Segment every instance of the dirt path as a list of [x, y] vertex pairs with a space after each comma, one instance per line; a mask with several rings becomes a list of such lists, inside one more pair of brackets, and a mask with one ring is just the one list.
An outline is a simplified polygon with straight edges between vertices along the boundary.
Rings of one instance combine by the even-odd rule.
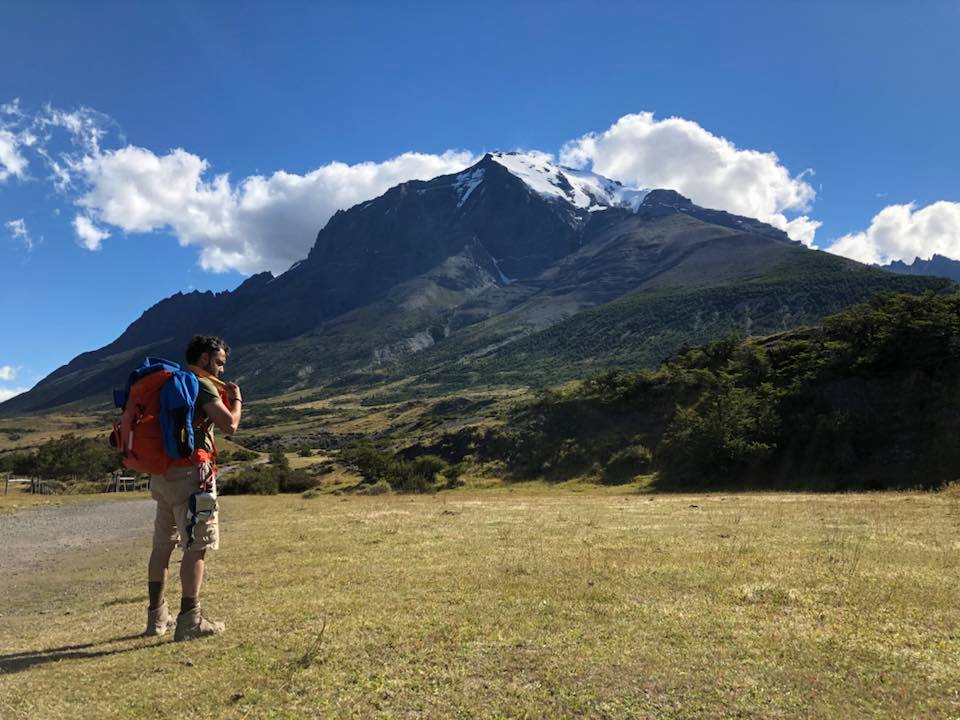
[[87, 502], [54, 507], [24, 509], [14, 513], [0, 514], [0, 577], [6, 577], [52, 564], [65, 553], [94, 546], [105, 546], [127, 540], [149, 543], [154, 514], [154, 500]]

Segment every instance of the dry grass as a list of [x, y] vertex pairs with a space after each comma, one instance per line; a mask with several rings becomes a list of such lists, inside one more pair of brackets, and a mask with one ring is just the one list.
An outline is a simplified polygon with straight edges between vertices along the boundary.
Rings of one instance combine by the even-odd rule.
[[144, 499], [149, 498], [149, 493], [144, 491], [117, 493], [48, 495], [30, 494], [28, 483], [9, 483], [7, 495], [3, 495], [4, 483], [0, 479], [0, 517], [3, 513], [14, 512], [21, 509], [34, 507], [49, 506], [53, 507], [88, 502], [121, 501], [132, 499]]
[[960, 579], [960, 493], [837, 495], [659, 495], [528, 491], [504, 489], [421, 497], [231, 497], [223, 499], [223, 549], [210, 561], [206, 606], [229, 626], [223, 638], [186, 644], [127, 637], [142, 630], [146, 545], [66, 558], [58, 572], [33, 576], [0, 594], [0, 717], [11, 718], [183, 717], [208, 718], [392, 717], [826, 718], [946, 718], [960, 716]]
[[58, 438], [67, 433], [72, 433], [82, 437], [92, 438], [105, 436], [110, 430], [110, 424], [94, 414], [72, 413], [64, 413], [39, 416], [8, 417], [0, 418], [0, 452], [31, 449], [36, 447], [51, 439]]

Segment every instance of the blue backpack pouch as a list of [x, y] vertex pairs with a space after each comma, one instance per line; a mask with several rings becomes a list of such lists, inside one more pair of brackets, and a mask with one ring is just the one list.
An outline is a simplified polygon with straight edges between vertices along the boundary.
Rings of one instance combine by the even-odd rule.
[[195, 406], [199, 392], [199, 380], [192, 372], [181, 370], [178, 365], [171, 377], [163, 386], [160, 393], [160, 424], [164, 442], [164, 448], [167, 455], [172, 458], [189, 458], [196, 449], [196, 443], [194, 423]]

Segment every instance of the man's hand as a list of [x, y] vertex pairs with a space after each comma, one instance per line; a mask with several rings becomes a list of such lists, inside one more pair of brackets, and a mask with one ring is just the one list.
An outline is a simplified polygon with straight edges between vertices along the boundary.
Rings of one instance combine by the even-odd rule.
[[218, 429], [228, 435], [235, 434], [238, 428], [242, 411], [242, 397], [239, 386], [234, 383], [223, 383], [224, 391], [228, 399], [226, 406], [219, 397], [214, 401], [204, 404], [203, 410]]
[[242, 397], [239, 386], [235, 383], [229, 382], [224, 382], [224, 388], [226, 393], [229, 400], [238, 400], [242, 402]]

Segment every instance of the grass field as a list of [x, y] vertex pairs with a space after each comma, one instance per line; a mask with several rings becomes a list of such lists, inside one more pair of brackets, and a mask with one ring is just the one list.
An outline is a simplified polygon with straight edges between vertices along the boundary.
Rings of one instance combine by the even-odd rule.
[[20, 579], [0, 595], [0, 718], [298, 718], [302, 717], [469, 718], [960, 718], [960, 494], [740, 495], [652, 495], [622, 492], [561, 492], [519, 488], [420, 496], [227, 497], [222, 500], [223, 548], [209, 563], [205, 606], [228, 626], [223, 638], [183, 644], [137, 637], [144, 620], [147, 537], [141, 545], [67, 556], [59, 568]]

